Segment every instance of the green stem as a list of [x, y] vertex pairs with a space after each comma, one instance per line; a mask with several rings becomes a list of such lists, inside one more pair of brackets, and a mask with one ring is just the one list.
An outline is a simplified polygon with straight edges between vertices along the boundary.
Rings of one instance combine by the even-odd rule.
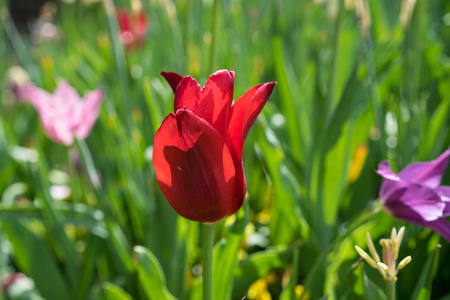
[[129, 94], [129, 88], [127, 64], [126, 57], [123, 46], [119, 38], [120, 32], [119, 26], [116, 17], [116, 9], [112, 0], [103, 0], [104, 6], [107, 14], [113, 47], [117, 71], [117, 76], [120, 87], [122, 101], [122, 105], [121, 109], [125, 110], [124, 111], [124, 115], [126, 128], [128, 134], [130, 134], [132, 129], [132, 123], [131, 116], [132, 108], [130, 99]]
[[344, 13], [343, 5], [343, 1], [339, 0], [339, 7], [335, 22], [333, 36], [333, 49], [331, 63], [331, 71], [329, 84], [329, 88], [327, 98], [327, 104], [326, 108], [327, 110], [326, 115], [327, 119], [331, 118], [335, 107], [337, 98], [336, 94], [336, 90], [338, 71], [338, 60], [340, 49], [341, 29], [341, 25]]
[[212, 300], [212, 277], [213, 251], [214, 235], [215, 223], [203, 223], [203, 300]]
[[71, 181], [72, 199], [73, 203], [80, 203], [81, 201], [82, 190], [81, 189], [79, 174], [77, 174], [75, 163], [72, 159], [72, 151], [76, 153], [76, 148], [67, 148], [67, 166], [69, 171], [69, 175], [71, 179]]
[[379, 96], [378, 87], [378, 83], [376, 71], [372, 40], [370, 33], [364, 38], [363, 43], [364, 54], [367, 66], [369, 83], [370, 98], [371, 100], [369, 104], [371, 105], [374, 116], [375, 122], [380, 132], [379, 147], [382, 157], [386, 157], [386, 153], [385, 146], [386, 136], [384, 128], [384, 120], [383, 113], [382, 102]]
[[396, 298], [396, 283], [395, 281], [393, 282], [386, 282], [386, 290], [387, 300], [395, 300]]
[[219, 32], [219, 23], [220, 13], [219, 15], [220, 0], [214, 0], [213, 9], [211, 28], [212, 39], [211, 42], [209, 56], [209, 66], [208, 70], [210, 74], [211, 73], [214, 72], [217, 53], [217, 49], [218, 45], [217, 44]]
[[76, 139], [76, 145], [78, 146], [83, 163], [85, 165], [89, 179], [91, 183], [97, 192], [100, 187], [100, 179], [97, 173], [91, 154], [87, 145], [85, 141]]

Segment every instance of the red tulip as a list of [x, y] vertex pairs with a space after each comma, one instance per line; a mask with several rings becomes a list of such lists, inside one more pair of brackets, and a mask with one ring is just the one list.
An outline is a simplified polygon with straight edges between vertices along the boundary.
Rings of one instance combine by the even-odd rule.
[[169, 113], [156, 133], [154, 141], [153, 161], [159, 186], [169, 203], [179, 215], [191, 220], [202, 222], [216, 222], [235, 213], [242, 205], [246, 191], [246, 185], [242, 162], [244, 140], [271, 93], [276, 82], [260, 84], [251, 89], [233, 103], [234, 71], [220, 70], [211, 75], [203, 88], [190, 76], [183, 77], [175, 73], [169, 72], [161, 72], [175, 92], [174, 109], [175, 113]]
[[129, 11], [125, 9], [121, 9], [117, 11], [117, 16], [120, 29], [120, 36], [122, 43], [126, 45], [129, 50], [143, 43], [146, 37], [147, 33], [148, 21], [148, 17], [145, 12], [141, 10], [129, 12]]

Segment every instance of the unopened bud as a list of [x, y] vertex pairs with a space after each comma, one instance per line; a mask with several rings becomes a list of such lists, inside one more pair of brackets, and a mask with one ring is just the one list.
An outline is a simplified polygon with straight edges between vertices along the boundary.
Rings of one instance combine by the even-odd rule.
[[359, 247], [357, 246], [355, 246], [355, 248], [359, 255], [368, 263], [374, 268], [377, 268], [377, 263], [364, 251]]
[[366, 235], [368, 247], [371, 254], [373, 258], [376, 262], [379, 262], [380, 260], [378, 253], [377, 253], [372, 240], [369, 232], [368, 231]]
[[403, 268], [408, 264], [410, 263], [412, 259], [411, 256], [408, 256], [406, 257], [401, 261], [400, 262], [398, 265], [398, 270], [402, 269]]

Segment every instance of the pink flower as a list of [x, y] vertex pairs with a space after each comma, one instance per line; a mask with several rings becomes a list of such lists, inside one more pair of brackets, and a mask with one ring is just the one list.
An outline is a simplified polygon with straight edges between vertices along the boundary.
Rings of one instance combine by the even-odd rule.
[[69, 146], [73, 144], [75, 138], [82, 140], [88, 136], [99, 114], [99, 110], [102, 96], [101, 90], [96, 90], [89, 92], [81, 99], [74, 88], [66, 81], [62, 81], [52, 94], [33, 85], [28, 88], [28, 96], [30, 101], [39, 113], [42, 126], [45, 132], [50, 138], [56, 142]]

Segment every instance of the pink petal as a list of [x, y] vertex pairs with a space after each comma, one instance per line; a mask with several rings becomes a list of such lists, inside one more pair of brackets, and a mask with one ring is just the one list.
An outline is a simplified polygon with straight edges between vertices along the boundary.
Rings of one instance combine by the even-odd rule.
[[44, 90], [39, 88], [32, 84], [31, 83], [28, 87], [28, 97], [30, 101], [30, 102], [35, 108], [38, 112], [42, 111], [43, 107], [44, 107], [53, 100], [53, 95]]
[[85, 95], [81, 104], [81, 112], [82, 119], [80, 119], [75, 133], [78, 139], [82, 140], [86, 138], [89, 134], [99, 115], [100, 107], [102, 96], [102, 92], [99, 90], [96, 90], [89, 92]]
[[233, 205], [233, 195], [235, 188], [235, 170], [231, 155], [224, 140], [214, 128], [204, 120], [187, 110], [178, 110], [176, 114], [172, 113], [165, 119], [156, 134], [154, 142], [153, 161], [159, 186], [170, 204], [178, 214], [190, 220], [202, 222], [215, 222], [225, 217]]
[[61, 81], [55, 90], [53, 94], [53, 101], [63, 102], [68, 107], [76, 105], [80, 101], [80, 97], [76, 90], [66, 81], [64, 80], [65, 81]]
[[427, 186], [431, 188], [435, 188], [439, 186], [444, 172], [447, 166], [449, 160], [450, 152], [450, 148], [443, 153], [436, 159], [430, 162], [420, 162], [411, 164], [406, 167], [399, 173], [399, 177], [404, 180], [414, 183], [422, 184]]
[[160, 74], [164, 77], [171, 87], [174, 93], [176, 93], [176, 90], [178, 85], [181, 81], [183, 78], [184, 77], [174, 72], [160, 72]]
[[68, 146], [72, 145], [74, 140], [73, 134], [71, 130], [71, 125], [70, 120], [63, 116], [56, 116], [48, 114], [42, 113], [44, 114], [40, 114], [40, 121], [45, 133], [54, 141]]
[[277, 82], [267, 83], [258, 85], [249, 90], [242, 96], [236, 100], [231, 109], [230, 119], [228, 132], [232, 143], [239, 157], [242, 157], [243, 145], [246, 137], [250, 129], [272, 92], [274, 86]]

